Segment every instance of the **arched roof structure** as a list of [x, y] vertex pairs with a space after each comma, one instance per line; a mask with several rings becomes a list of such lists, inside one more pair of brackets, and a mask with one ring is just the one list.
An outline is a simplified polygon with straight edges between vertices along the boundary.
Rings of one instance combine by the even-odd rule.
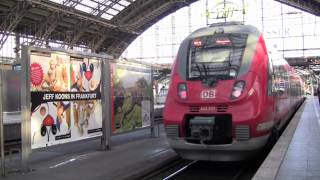
[[[32, 37], [31, 45], [42, 46], [49, 42], [60, 42], [62, 46], [70, 48], [81, 45], [87, 46], [95, 52], [105, 52], [118, 58], [131, 42], [144, 31], [159, 20], [173, 12], [198, 0], [50, 0], [1, 0], [0, 3], [0, 50], [10, 34], [14, 33], [20, 36]], [[320, 15], [320, 0], [276, 0], [278, 1], [307, 11], [316, 15]]]

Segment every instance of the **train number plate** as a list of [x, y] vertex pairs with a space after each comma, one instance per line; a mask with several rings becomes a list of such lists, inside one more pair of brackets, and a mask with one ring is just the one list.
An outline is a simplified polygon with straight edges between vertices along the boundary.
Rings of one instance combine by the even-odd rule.
[[205, 90], [201, 91], [201, 99], [214, 99], [215, 98], [215, 94], [216, 94], [215, 90], [211, 89], [207, 90]]

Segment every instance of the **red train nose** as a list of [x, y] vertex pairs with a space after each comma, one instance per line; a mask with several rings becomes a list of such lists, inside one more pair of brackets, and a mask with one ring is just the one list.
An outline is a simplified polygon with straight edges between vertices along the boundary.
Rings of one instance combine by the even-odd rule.
[[52, 126], [54, 123], [54, 119], [51, 117], [53, 116], [47, 115], [45, 119], [43, 121], [43, 126]]

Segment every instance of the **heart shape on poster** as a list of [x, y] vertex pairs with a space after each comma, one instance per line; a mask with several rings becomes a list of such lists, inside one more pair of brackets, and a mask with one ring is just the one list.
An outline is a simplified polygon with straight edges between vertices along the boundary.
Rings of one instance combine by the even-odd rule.
[[92, 78], [93, 74], [91, 71], [86, 71], [84, 74], [86, 78], [88, 81]]
[[51, 115], [47, 115], [45, 119], [43, 121], [43, 125], [46, 126], [52, 126], [54, 124], [54, 120]]

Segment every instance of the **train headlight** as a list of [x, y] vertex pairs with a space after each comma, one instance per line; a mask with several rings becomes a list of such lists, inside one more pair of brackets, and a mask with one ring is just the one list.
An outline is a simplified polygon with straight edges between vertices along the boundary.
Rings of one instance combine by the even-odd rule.
[[184, 100], [187, 99], [187, 87], [185, 83], [180, 83], [178, 86], [178, 96], [182, 99]]
[[245, 81], [244, 81], [240, 80], [242, 81], [237, 81], [234, 85], [232, 90], [231, 97], [233, 99], [235, 99], [241, 96], [242, 93], [245, 86]]
[[235, 71], [237, 70], [231, 69], [229, 73], [230, 78], [231, 77], [235, 77], [237, 72]]

